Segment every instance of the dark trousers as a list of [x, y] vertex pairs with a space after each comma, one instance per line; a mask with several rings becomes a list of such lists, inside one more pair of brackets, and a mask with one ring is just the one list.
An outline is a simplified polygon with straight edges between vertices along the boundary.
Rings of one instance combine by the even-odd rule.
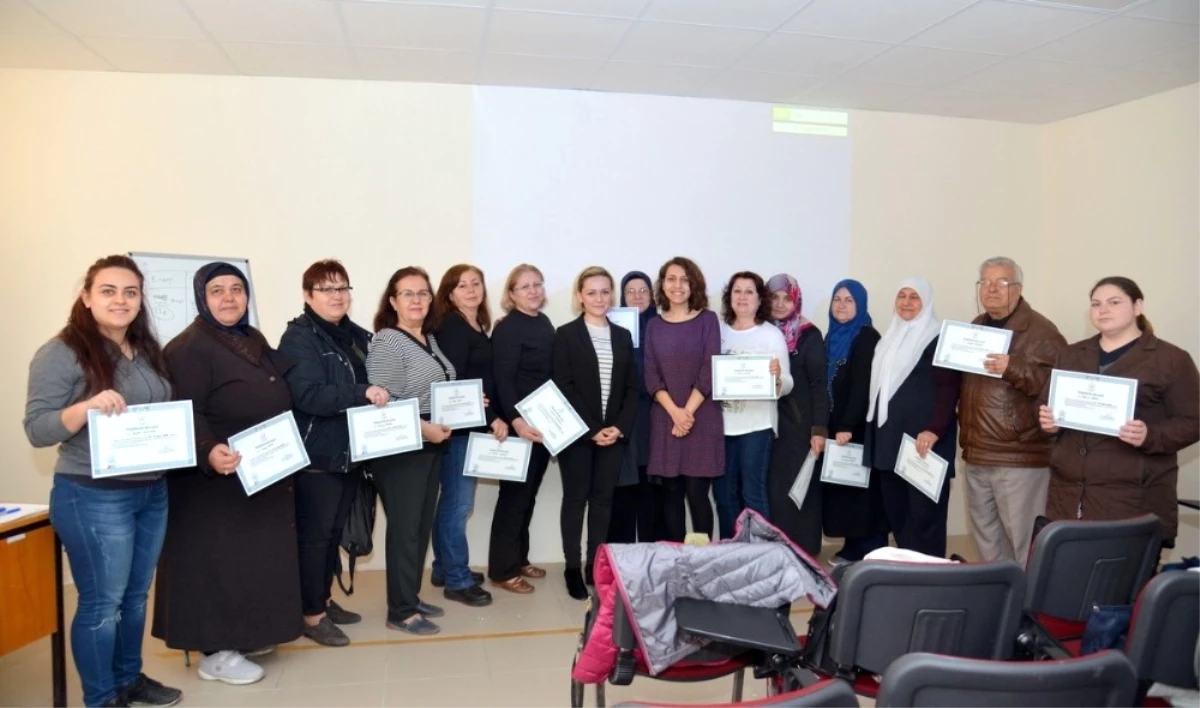
[[616, 543], [657, 542], [663, 538], [662, 521], [663, 510], [662, 485], [656, 481], [652, 484], [648, 478], [646, 466], [638, 466], [639, 483], [615, 488], [612, 509], [607, 538], [607, 543]]
[[589, 566], [593, 563], [598, 546], [605, 541], [609, 529], [614, 492], [625, 452], [625, 445], [621, 443], [601, 447], [590, 441], [581, 441], [562, 451], [559, 457], [563, 494], [560, 516], [560, 527], [566, 568], [581, 568], [580, 552], [585, 512], [587, 517], [587, 546], [586, 561]]
[[691, 513], [693, 532], [706, 534], [712, 539], [714, 523], [712, 503], [710, 499], [711, 478], [679, 476], [672, 478], [662, 478], [664, 507], [665, 540], [682, 542], [686, 534], [686, 522], [684, 502], [686, 497], [687, 509]]
[[526, 482], [500, 482], [499, 494], [493, 514], [489, 545], [488, 578], [502, 582], [520, 575], [521, 568], [529, 564], [529, 530], [537, 494], [549, 463], [550, 455], [543, 445], [534, 443], [532, 449]]
[[339, 473], [305, 470], [295, 475], [296, 528], [299, 554], [300, 584], [303, 615], [316, 616], [325, 612], [330, 596], [332, 581], [336, 573], [340, 539], [356, 489], [359, 472]]
[[430, 542], [438, 495], [438, 477], [443, 448], [427, 444], [422, 450], [381, 458], [372, 463], [373, 478], [387, 518], [385, 545], [388, 621], [395, 623], [403, 622], [416, 613], [426, 557]]
[[944, 482], [938, 504], [934, 502], [891, 470], [872, 469], [872, 474], [879, 475], [884, 509], [893, 534], [899, 547], [938, 557], [946, 557], [948, 501], [950, 493], [949, 475]]
[[822, 545], [822, 522], [823, 492], [819, 469], [814, 470], [804, 499], [803, 508], [797, 508], [789, 493], [799, 473], [799, 465], [793, 467], [777, 459], [771, 468], [768, 479], [768, 490], [771, 512], [770, 521], [781, 530], [806, 553], [815, 558], [820, 553]]

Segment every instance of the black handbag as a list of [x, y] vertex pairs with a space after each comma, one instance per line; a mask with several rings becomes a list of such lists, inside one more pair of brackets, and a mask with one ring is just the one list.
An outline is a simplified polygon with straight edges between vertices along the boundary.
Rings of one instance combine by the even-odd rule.
[[348, 597], [354, 593], [353, 581], [357, 558], [371, 553], [373, 549], [372, 535], [376, 517], [377, 493], [368, 467], [364, 466], [346, 473], [356, 476], [356, 488], [346, 521], [341, 534], [340, 545], [346, 552], [349, 560], [349, 589], [343, 581], [340, 553], [338, 557], [337, 577], [338, 585]]

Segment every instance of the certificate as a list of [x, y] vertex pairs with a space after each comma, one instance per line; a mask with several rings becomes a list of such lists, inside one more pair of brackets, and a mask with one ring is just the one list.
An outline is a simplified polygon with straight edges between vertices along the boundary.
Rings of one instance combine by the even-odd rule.
[[798, 509], [802, 509], [815, 467], [816, 457], [810, 449], [789, 491], [789, 497]]
[[776, 400], [775, 376], [768, 370], [773, 357], [769, 355], [713, 355], [712, 360], [712, 387], [714, 400]]
[[949, 465], [947, 461], [932, 451], [927, 452], [925, 458], [921, 458], [917, 452], [915, 439], [905, 433], [902, 440], [894, 472], [931, 499], [934, 503], [938, 503]]
[[347, 409], [347, 419], [349, 431], [351, 461], [356, 462], [421, 449], [423, 445], [420, 426], [419, 399], [414, 398], [390, 402], [383, 407], [368, 405]]
[[228, 443], [231, 449], [243, 457], [237, 468], [237, 474], [247, 495], [251, 495], [308, 466], [310, 461], [291, 411], [287, 411], [230, 437]]
[[121, 414], [107, 415], [96, 409], [88, 410], [87, 421], [93, 478], [103, 478], [196, 466], [196, 452], [192, 401], [186, 400], [160, 403], [131, 405]]
[[610, 322], [627, 330], [631, 333], [634, 348], [640, 348], [639, 331], [639, 321], [640, 313], [638, 308], [634, 307], [615, 307], [608, 310], [608, 318]]
[[1138, 383], [1136, 379], [1116, 377], [1054, 369], [1051, 374], [1048, 404], [1057, 426], [1117, 437], [1121, 426], [1134, 419]]
[[552, 456], [556, 456], [565, 448], [588, 432], [588, 428], [582, 419], [566, 399], [553, 381], [547, 381], [515, 406], [522, 418], [541, 433], [543, 437], [543, 443]]
[[488, 433], [469, 433], [463, 475], [472, 477], [519, 482], [525, 482], [533, 444], [517, 436], [509, 436], [502, 442], [498, 442], [494, 436]]
[[823, 462], [820, 480], [824, 482], [862, 488], [869, 487], [870, 468], [863, 465], [864, 446], [860, 444], [848, 443], [844, 445], [838, 445], [833, 439], [826, 439]]
[[988, 354], [1007, 354], [1010, 348], [1013, 332], [1007, 329], [950, 321], [943, 321], [934, 357], [934, 366], [997, 378], [1001, 378], [1001, 374], [987, 371], [984, 365]]
[[481, 379], [470, 379], [431, 383], [430, 418], [433, 423], [441, 424], [451, 429], [476, 428], [486, 425], [483, 396], [483, 383]]

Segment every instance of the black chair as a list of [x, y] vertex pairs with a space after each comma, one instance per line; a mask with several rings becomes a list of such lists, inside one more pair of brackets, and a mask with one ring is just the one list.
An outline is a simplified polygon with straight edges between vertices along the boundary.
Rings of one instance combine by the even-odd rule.
[[1158, 682], [1181, 688], [1199, 689], [1195, 660], [1200, 633], [1200, 573], [1179, 570], [1164, 572], [1155, 577], [1145, 586], [1135, 605], [1125, 651], [1134, 667], [1139, 683], [1139, 699], [1143, 698], [1151, 683]]
[[1013, 662], [977, 660], [923, 653], [910, 654], [894, 661], [884, 675], [876, 705], [882, 708], [960, 706], [964, 707], [1019, 706], [1026, 708], [1061, 706], [1132, 706], [1135, 697], [1137, 680], [1131, 662], [1120, 652], [1106, 651], [1084, 657], [1055, 661]]
[[[781, 695], [739, 703], [743, 708], [857, 708], [859, 704], [856, 695], [851, 687], [842, 680], [828, 679], [807, 687]], [[686, 704], [667, 702], [630, 701], [617, 704], [617, 708], [721, 708], [727, 704]]]

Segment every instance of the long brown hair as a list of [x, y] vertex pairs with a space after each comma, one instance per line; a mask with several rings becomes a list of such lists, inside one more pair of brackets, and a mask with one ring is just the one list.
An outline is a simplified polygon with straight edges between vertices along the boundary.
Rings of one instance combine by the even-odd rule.
[[[1121, 276], [1111, 276], [1100, 279], [1092, 288], [1090, 296], [1094, 296], [1095, 291], [1103, 286], [1110, 285], [1118, 288], [1130, 298], [1132, 303], [1142, 301], [1144, 306], [1144, 296], [1139, 286], [1132, 279]], [[1144, 333], [1153, 335], [1153, 328], [1145, 314], [1139, 314], [1136, 319], [1137, 326]]]
[[84, 374], [86, 386], [82, 397], [86, 398], [115, 387], [117, 360], [121, 353], [117, 345], [101, 333], [93, 314], [83, 301], [83, 293], [92, 290], [98, 272], [111, 267], [129, 271], [137, 277], [141, 300], [139, 311], [126, 331], [126, 340], [133, 351], [145, 357], [155, 372], [165, 380], [170, 380], [165, 360], [148, 313], [144, 288], [144, 276], [134, 260], [124, 255], [111, 255], [95, 261], [86, 272], [82, 290], [72, 306], [67, 323], [58, 336], [75, 354]]
[[451, 295], [458, 285], [463, 275], [469, 272], [473, 272], [478, 275], [482, 286], [482, 300], [477, 313], [476, 320], [482, 331], [486, 334], [491, 328], [491, 319], [485, 277], [481, 269], [469, 264], [456, 264], [448, 269], [443, 275], [434, 298], [431, 312], [432, 320], [432, 328], [435, 332], [440, 329], [445, 317], [451, 314], [462, 315], [451, 299]]
[[[407, 277], [414, 276], [422, 277], [426, 281], [428, 289], [432, 291], [432, 286], [427, 271], [418, 266], [407, 266], [396, 271], [391, 277], [380, 299], [374, 319], [374, 331], [378, 332], [386, 328], [396, 328], [398, 324], [398, 314], [392, 306], [390, 299], [398, 295], [395, 291], [396, 286], [399, 281]], [[430, 316], [427, 314], [421, 330], [423, 334], [430, 331]]]

